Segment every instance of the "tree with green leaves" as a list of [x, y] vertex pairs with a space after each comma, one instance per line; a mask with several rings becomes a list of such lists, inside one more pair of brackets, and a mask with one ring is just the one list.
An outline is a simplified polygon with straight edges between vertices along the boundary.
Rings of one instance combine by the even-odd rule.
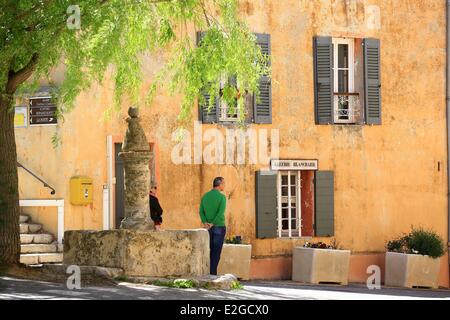
[[[183, 97], [179, 112], [180, 125], [190, 119], [197, 98], [202, 99], [201, 92], [207, 92], [211, 95], [210, 104], [219, 94], [231, 106], [235, 106], [241, 120], [245, 119], [244, 96], [258, 91], [258, 78], [268, 72], [267, 58], [261, 53], [252, 34], [240, 16], [238, 0], [13, 0], [0, 0], [0, 265], [16, 265], [19, 261], [20, 248], [19, 233], [19, 204], [16, 145], [14, 131], [14, 100], [25, 90], [33, 90], [40, 79], [50, 79], [50, 71], [63, 64], [65, 72], [64, 81], [58, 88], [55, 97], [60, 115], [70, 110], [77, 95], [95, 82], [101, 83], [106, 73], [111, 72], [115, 87], [114, 95], [115, 107], [119, 107], [124, 96], [138, 106], [149, 105], [152, 97], [159, 88], [167, 87], [171, 93], [179, 92]], [[165, 68], [154, 78], [145, 100], [139, 94], [143, 80], [141, 70], [142, 54], [157, 54], [162, 52], [166, 58]], [[220, 80], [231, 75], [236, 78], [238, 85], [228, 84], [220, 90]], [[200, 47], [196, 45], [195, 35], [199, 30], [204, 31]]]

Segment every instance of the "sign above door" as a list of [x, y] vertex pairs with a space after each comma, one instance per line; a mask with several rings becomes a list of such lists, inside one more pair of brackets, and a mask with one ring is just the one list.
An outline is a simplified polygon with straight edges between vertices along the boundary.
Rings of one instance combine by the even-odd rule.
[[290, 171], [299, 170], [318, 170], [318, 160], [274, 160], [272, 159], [270, 163], [271, 166], [271, 170], [292, 170]]

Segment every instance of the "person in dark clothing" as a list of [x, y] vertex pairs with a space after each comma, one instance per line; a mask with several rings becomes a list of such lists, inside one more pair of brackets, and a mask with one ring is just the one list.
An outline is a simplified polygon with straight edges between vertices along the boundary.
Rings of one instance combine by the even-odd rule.
[[162, 216], [163, 210], [156, 195], [157, 190], [157, 186], [152, 186], [150, 190], [149, 198], [150, 208], [150, 214], [151, 218], [153, 221], [155, 226], [155, 230], [159, 230], [162, 223]]
[[223, 177], [216, 177], [213, 182], [213, 189], [204, 195], [201, 200], [199, 213], [202, 224], [209, 231], [210, 241], [210, 275], [217, 275], [217, 268], [219, 263], [226, 232], [225, 219], [226, 199], [225, 195], [220, 192], [224, 191], [225, 182]]

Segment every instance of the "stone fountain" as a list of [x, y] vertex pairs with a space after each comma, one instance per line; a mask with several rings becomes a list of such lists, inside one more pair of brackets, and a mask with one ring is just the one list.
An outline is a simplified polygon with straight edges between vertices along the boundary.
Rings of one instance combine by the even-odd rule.
[[71, 265], [116, 268], [123, 270], [123, 275], [138, 277], [156, 277], [201, 276], [209, 274], [209, 235], [206, 229], [154, 231], [149, 211], [149, 189], [150, 173], [149, 162], [151, 155], [148, 141], [140, 124], [138, 108], [129, 108], [127, 121], [128, 125], [123, 145], [123, 151], [118, 155], [124, 160], [125, 207], [124, 218], [119, 229], [114, 230], [96, 231], [86, 230], [66, 231], [64, 235], [64, 265]]

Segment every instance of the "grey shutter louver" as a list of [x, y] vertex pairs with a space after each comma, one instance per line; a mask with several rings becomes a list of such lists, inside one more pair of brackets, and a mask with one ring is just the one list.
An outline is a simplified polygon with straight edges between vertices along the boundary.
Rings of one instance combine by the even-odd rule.
[[[204, 102], [199, 101], [199, 120], [201, 120], [203, 124], [204, 123], [216, 123], [218, 119], [217, 109], [218, 102], [218, 98], [216, 97], [215, 101], [211, 107], [209, 109], [210, 96], [208, 92], [204, 91], [202, 93], [204, 100]], [[199, 31], [196, 36], [197, 43], [197, 47], [199, 45], [205, 33]]]
[[334, 90], [333, 73], [332, 69], [333, 65], [333, 46], [331, 37], [314, 37], [314, 79], [315, 101], [315, 116], [316, 124], [329, 124], [333, 123], [333, 98]]
[[[271, 79], [267, 76], [262, 76], [259, 81], [259, 93], [258, 97], [254, 97], [253, 101], [254, 107], [254, 119], [255, 123], [264, 124], [272, 124], [272, 102]], [[270, 57], [271, 51], [270, 34], [256, 34], [257, 40], [257, 44], [261, 49], [262, 53]]]
[[380, 66], [380, 41], [377, 39], [364, 39], [364, 69], [365, 77], [364, 75], [365, 95], [365, 116], [367, 124], [381, 125], [381, 89]]
[[322, 237], [329, 237], [334, 236], [334, 171], [316, 171], [315, 176], [315, 236]]
[[278, 228], [277, 219], [277, 177], [276, 173], [257, 171], [255, 177], [256, 223], [256, 238], [260, 239], [265, 238], [277, 238], [277, 226]]
[[204, 103], [199, 103], [199, 109], [200, 113], [199, 118], [201, 119], [202, 123], [216, 123], [218, 118], [217, 109], [217, 100], [218, 102], [217, 96], [215, 100], [216, 100], [214, 104], [209, 108], [210, 97], [209, 93], [205, 92], [203, 92]]

